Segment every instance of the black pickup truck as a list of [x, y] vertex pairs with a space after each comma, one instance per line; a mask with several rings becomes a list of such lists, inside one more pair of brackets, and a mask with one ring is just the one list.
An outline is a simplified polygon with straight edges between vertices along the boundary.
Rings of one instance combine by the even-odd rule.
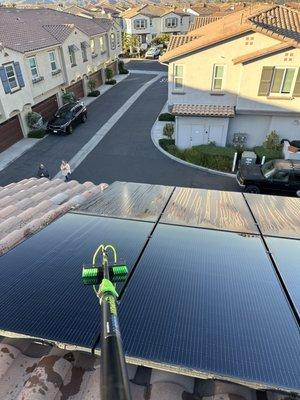
[[259, 193], [263, 192], [275, 194], [279, 194], [296, 195], [300, 198], [300, 161], [296, 160], [272, 160], [261, 166], [256, 164], [250, 165], [242, 165], [237, 174], [237, 181], [240, 186], [243, 187], [244, 191], [250, 193]]

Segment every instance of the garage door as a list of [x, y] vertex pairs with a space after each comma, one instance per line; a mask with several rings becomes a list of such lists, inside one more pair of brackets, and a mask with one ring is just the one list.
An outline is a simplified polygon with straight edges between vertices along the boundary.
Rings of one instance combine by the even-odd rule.
[[96, 84], [96, 87], [98, 87], [102, 85], [103, 84], [102, 75], [102, 70], [100, 70], [96, 72], [92, 74], [91, 74], [89, 78], [95, 80]]
[[39, 103], [32, 107], [32, 110], [41, 114], [44, 120], [49, 120], [54, 115], [58, 108], [57, 96], [55, 95]]
[[108, 65], [108, 68], [111, 68], [113, 71], [114, 75], [116, 75], [118, 71], [117, 70], [117, 61], [114, 62]]
[[17, 116], [10, 119], [2, 124], [0, 124], [0, 152], [5, 150], [12, 145], [23, 138], [23, 134], [21, 128], [18, 117]]
[[66, 91], [69, 92], [73, 92], [75, 95], [77, 99], [84, 97], [83, 81], [81, 80], [66, 88]]

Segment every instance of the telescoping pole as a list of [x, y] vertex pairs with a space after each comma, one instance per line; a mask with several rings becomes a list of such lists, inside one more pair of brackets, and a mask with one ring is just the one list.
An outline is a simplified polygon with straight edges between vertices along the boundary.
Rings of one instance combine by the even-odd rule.
[[[100, 384], [101, 400], [131, 400], [129, 383], [123, 350], [122, 343], [117, 314], [117, 301], [118, 295], [115, 288], [114, 283], [120, 281], [125, 280], [127, 275], [127, 267], [123, 264], [121, 265], [117, 264], [117, 257], [115, 248], [110, 245], [100, 245], [96, 251], [93, 258], [93, 265], [88, 267], [83, 267], [82, 276], [84, 284], [89, 285], [93, 285], [101, 306], [102, 321], [101, 342], [101, 371]], [[102, 255], [102, 267], [96, 266], [96, 258], [100, 252]], [[114, 263], [110, 266], [107, 254], [111, 251], [114, 257]], [[101, 283], [98, 289], [94, 286]]]

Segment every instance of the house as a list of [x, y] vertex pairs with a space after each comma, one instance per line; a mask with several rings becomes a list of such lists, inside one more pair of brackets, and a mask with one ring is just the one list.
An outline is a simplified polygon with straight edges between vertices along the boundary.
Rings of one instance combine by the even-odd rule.
[[0, 12], [0, 36], [1, 40], [0, 55], [0, 152], [26, 135], [28, 130], [26, 119], [28, 112], [33, 111], [39, 112], [46, 121], [54, 114], [61, 102], [61, 96], [64, 91], [73, 92], [79, 99], [87, 95], [87, 83], [90, 77], [96, 80], [98, 87], [104, 82], [104, 71], [107, 66], [111, 66], [116, 74], [118, 56], [121, 52], [121, 32], [119, 27], [115, 25], [112, 20], [96, 18], [92, 19], [50, 9], [16, 9], [2, 8]]
[[180, 10], [169, 7], [164, 7], [157, 5], [151, 5], [138, 6], [127, 10], [122, 14], [124, 32], [131, 35], [138, 35], [142, 46], [146, 48], [147, 46], [155, 36], [162, 34], [176, 34], [185, 33], [188, 31], [190, 20], [190, 15]]
[[251, 147], [262, 144], [267, 134], [274, 130], [283, 138], [299, 140], [300, 136], [300, 15], [298, 11], [282, 6], [259, 5], [226, 16], [219, 20], [202, 27], [187, 34], [171, 38], [167, 52], [159, 60], [169, 65], [169, 80], [168, 103], [169, 109], [176, 117], [176, 130], [175, 139], [178, 147], [183, 148], [214, 142], [222, 146], [238, 143]]

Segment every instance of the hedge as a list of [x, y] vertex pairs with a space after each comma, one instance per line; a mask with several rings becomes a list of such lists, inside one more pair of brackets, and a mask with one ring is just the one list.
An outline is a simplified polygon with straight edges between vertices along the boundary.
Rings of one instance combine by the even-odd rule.
[[175, 120], [175, 116], [169, 113], [163, 113], [161, 114], [160, 114], [158, 119], [159, 121], [163, 121], [174, 122]]
[[89, 92], [87, 96], [90, 97], [98, 97], [100, 95], [100, 91], [99, 90], [96, 90]]
[[105, 83], [108, 85], [112, 85], [116, 84], [116, 80], [114, 79], [109, 79], [111, 80], [107, 80]]
[[265, 162], [269, 161], [273, 159], [280, 159], [284, 156], [282, 154], [282, 149], [278, 149], [276, 150], [272, 149], [268, 149], [263, 146], [258, 146], [253, 148], [253, 151], [257, 154], [258, 158], [257, 162], [260, 163], [262, 159], [263, 156], [265, 156]]
[[28, 133], [28, 138], [38, 138], [36, 139], [43, 138], [45, 135], [46, 131], [43, 129], [39, 129], [37, 130], [33, 130]]
[[227, 172], [231, 172], [234, 155], [236, 151], [233, 147], [219, 147], [212, 144], [206, 145], [195, 146], [191, 148], [183, 150], [178, 149], [175, 145], [175, 141], [166, 139], [160, 139], [159, 143], [162, 148], [167, 151], [174, 156], [193, 164], [202, 166], [208, 168]]

